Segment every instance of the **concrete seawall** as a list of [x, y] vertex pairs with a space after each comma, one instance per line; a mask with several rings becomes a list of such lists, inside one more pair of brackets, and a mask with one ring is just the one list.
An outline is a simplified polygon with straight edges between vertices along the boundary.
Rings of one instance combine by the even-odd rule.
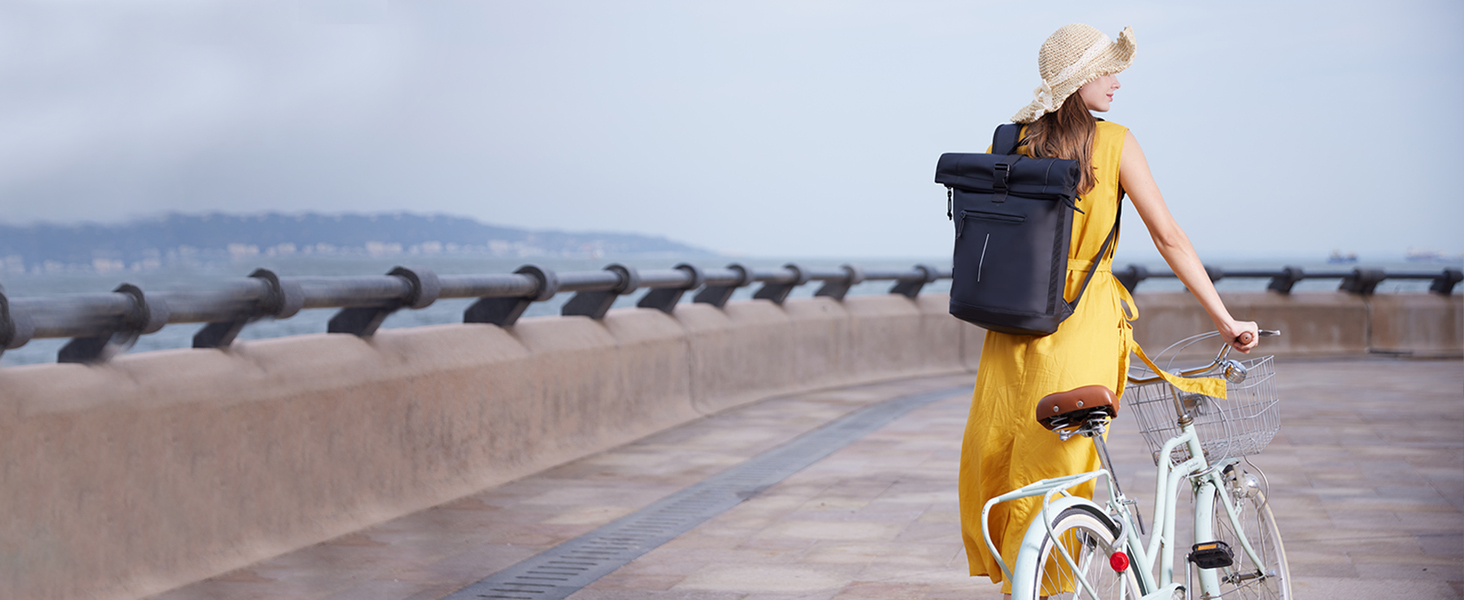
[[[1228, 293], [1221, 296], [1234, 317], [1257, 322], [1262, 328], [1282, 330], [1282, 337], [1264, 339], [1264, 353], [1282, 356], [1340, 356], [1372, 353], [1427, 357], [1459, 357], [1464, 354], [1464, 295], [1398, 294], [1363, 296], [1340, 293], [1302, 293], [1287, 295], [1271, 293]], [[1134, 338], [1152, 355], [1187, 335], [1212, 329], [1210, 319], [1188, 293], [1137, 294], [1140, 313]], [[1214, 354], [1219, 345], [1209, 342], [1195, 345], [1189, 354]]]
[[[914, 300], [895, 295], [791, 300], [781, 306], [765, 301], [733, 302], [724, 309], [683, 303], [672, 316], [648, 309], [613, 310], [602, 322], [574, 316], [525, 319], [511, 329], [467, 324], [384, 330], [371, 339], [321, 334], [242, 343], [228, 351], [180, 350], [127, 355], [103, 366], [41, 365], [0, 369], [0, 598], [116, 598], [157, 592], [439, 503], [740, 404], [780, 394], [909, 376], [975, 371], [983, 332], [947, 316], [945, 295], [928, 294]], [[1459, 356], [1464, 351], [1461, 297], [1233, 294], [1225, 296], [1235, 315], [1287, 331], [1268, 350], [1289, 355], [1332, 355], [1377, 352]], [[1210, 327], [1201, 310], [1183, 294], [1141, 294], [1138, 339], [1149, 348]]]

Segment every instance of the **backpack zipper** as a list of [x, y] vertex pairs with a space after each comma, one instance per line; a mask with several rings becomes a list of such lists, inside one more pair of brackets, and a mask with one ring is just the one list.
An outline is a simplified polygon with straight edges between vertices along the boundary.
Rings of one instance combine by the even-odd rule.
[[977, 218], [989, 221], [1008, 223], [1021, 223], [1025, 221], [1025, 216], [1000, 213], [996, 213], [983, 211], [963, 210], [961, 213], [961, 219], [955, 222], [956, 228], [956, 239], [962, 238], [965, 220], [968, 218]]

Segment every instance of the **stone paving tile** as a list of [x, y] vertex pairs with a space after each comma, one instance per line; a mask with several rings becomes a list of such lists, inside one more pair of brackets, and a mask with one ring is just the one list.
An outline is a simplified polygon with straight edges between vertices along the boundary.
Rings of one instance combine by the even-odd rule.
[[[1268, 476], [1272, 503], [1287, 546], [1297, 598], [1464, 598], [1464, 369], [1459, 361], [1419, 361], [1370, 358], [1281, 362], [1278, 367], [1284, 428], [1264, 454], [1252, 459]], [[954, 484], [968, 399], [961, 395], [919, 409], [632, 562], [572, 596], [576, 600], [666, 599], [717, 600], [997, 599], [999, 589], [984, 578], [967, 577]], [[162, 598], [437, 598], [564, 540], [570, 539], [872, 401], [970, 381], [965, 376], [904, 381], [774, 399], [711, 417], [490, 490], [165, 594]], [[1139, 499], [1146, 521], [1151, 521], [1154, 463], [1131, 418], [1121, 417], [1108, 440], [1126, 493]]]
[[1446, 599], [1462, 597], [1459, 591], [1460, 587], [1448, 583], [1428, 580], [1338, 577], [1325, 578], [1303, 577], [1298, 575], [1293, 586], [1294, 595], [1300, 599], [1362, 598], [1373, 599]]
[[[199, 598], [296, 598], [316, 600], [335, 597], [438, 598], [555, 545], [582, 534], [868, 404], [898, 396], [970, 383], [967, 376], [895, 381], [775, 398], [718, 414], [488, 490], [156, 596], [168, 600]], [[706, 564], [777, 564], [779, 555], [756, 550], [734, 550], [728, 542], [768, 528], [772, 517], [750, 514], [727, 520], [721, 532], [713, 529], [677, 542], [696, 544], [708, 557]], [[891, 485], [874, 478], [843, 491], [871, 501]], [[790, 487], [791, 509], [822, 492], [826, 484]], [[776, 510], [784, 505], [761, 500], [762, 505]], [[863, 465], [844, 465], [850, 472], [858, 472]], [[660, 569], [662, 574], [677, 572], [673, 567]], [[796, 543], [806, 545], [817, 540], [801, 539]]]

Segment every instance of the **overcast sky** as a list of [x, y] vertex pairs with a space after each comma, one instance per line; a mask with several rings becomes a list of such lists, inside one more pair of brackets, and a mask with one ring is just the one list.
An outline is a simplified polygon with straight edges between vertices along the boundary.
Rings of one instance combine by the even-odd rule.
[[[1167, 2], [773, 1], [392, 2], [344, 0], [205, 2], [51, 0], [0, 4], [0, 221], [118, 221], [170, 211], [442, 212], [510, 226], [655, 234], [734, 254], [801, 256], [941, 256], [950, 253], [944, 189], [931, 181], [939, 153], [984, 150], [992, 131], [1031, 99], [1038, 47], [1050, 32], [1067, 23], [1088, 22], [1113, 37], [1127, 24], [1135, 29], [1139, 51], [1107, 118], [1130, 127], [1144, 147], [1162, 191], [1204, 257], [1321, 257], [1336, 248], [1376, 259], [1398, 258], [1408, 247], [1464, 252], [1462, 184], [1464, 13], [1459, 2], [1378, 1], [1178, 3]], [[1137, 259], [1154, 253], [1131, 210], [1121, 254]]]

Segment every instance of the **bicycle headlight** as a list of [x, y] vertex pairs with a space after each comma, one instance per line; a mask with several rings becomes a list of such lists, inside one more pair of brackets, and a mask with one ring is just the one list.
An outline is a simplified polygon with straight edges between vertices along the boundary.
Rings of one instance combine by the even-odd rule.
[[1261, 483], [1254, 475], [1232, 465], [1227, 467], [1224, 473], [1226, 484], [1235, 498], [1243, 498], [1254, 497], [1261, 492]]
[[1255, 476], [1245, 472], [1240, 484], [1240, 493], [1245, 497], [1255, 497], [1261, 490], [1261, 485], [1259, 481]]

